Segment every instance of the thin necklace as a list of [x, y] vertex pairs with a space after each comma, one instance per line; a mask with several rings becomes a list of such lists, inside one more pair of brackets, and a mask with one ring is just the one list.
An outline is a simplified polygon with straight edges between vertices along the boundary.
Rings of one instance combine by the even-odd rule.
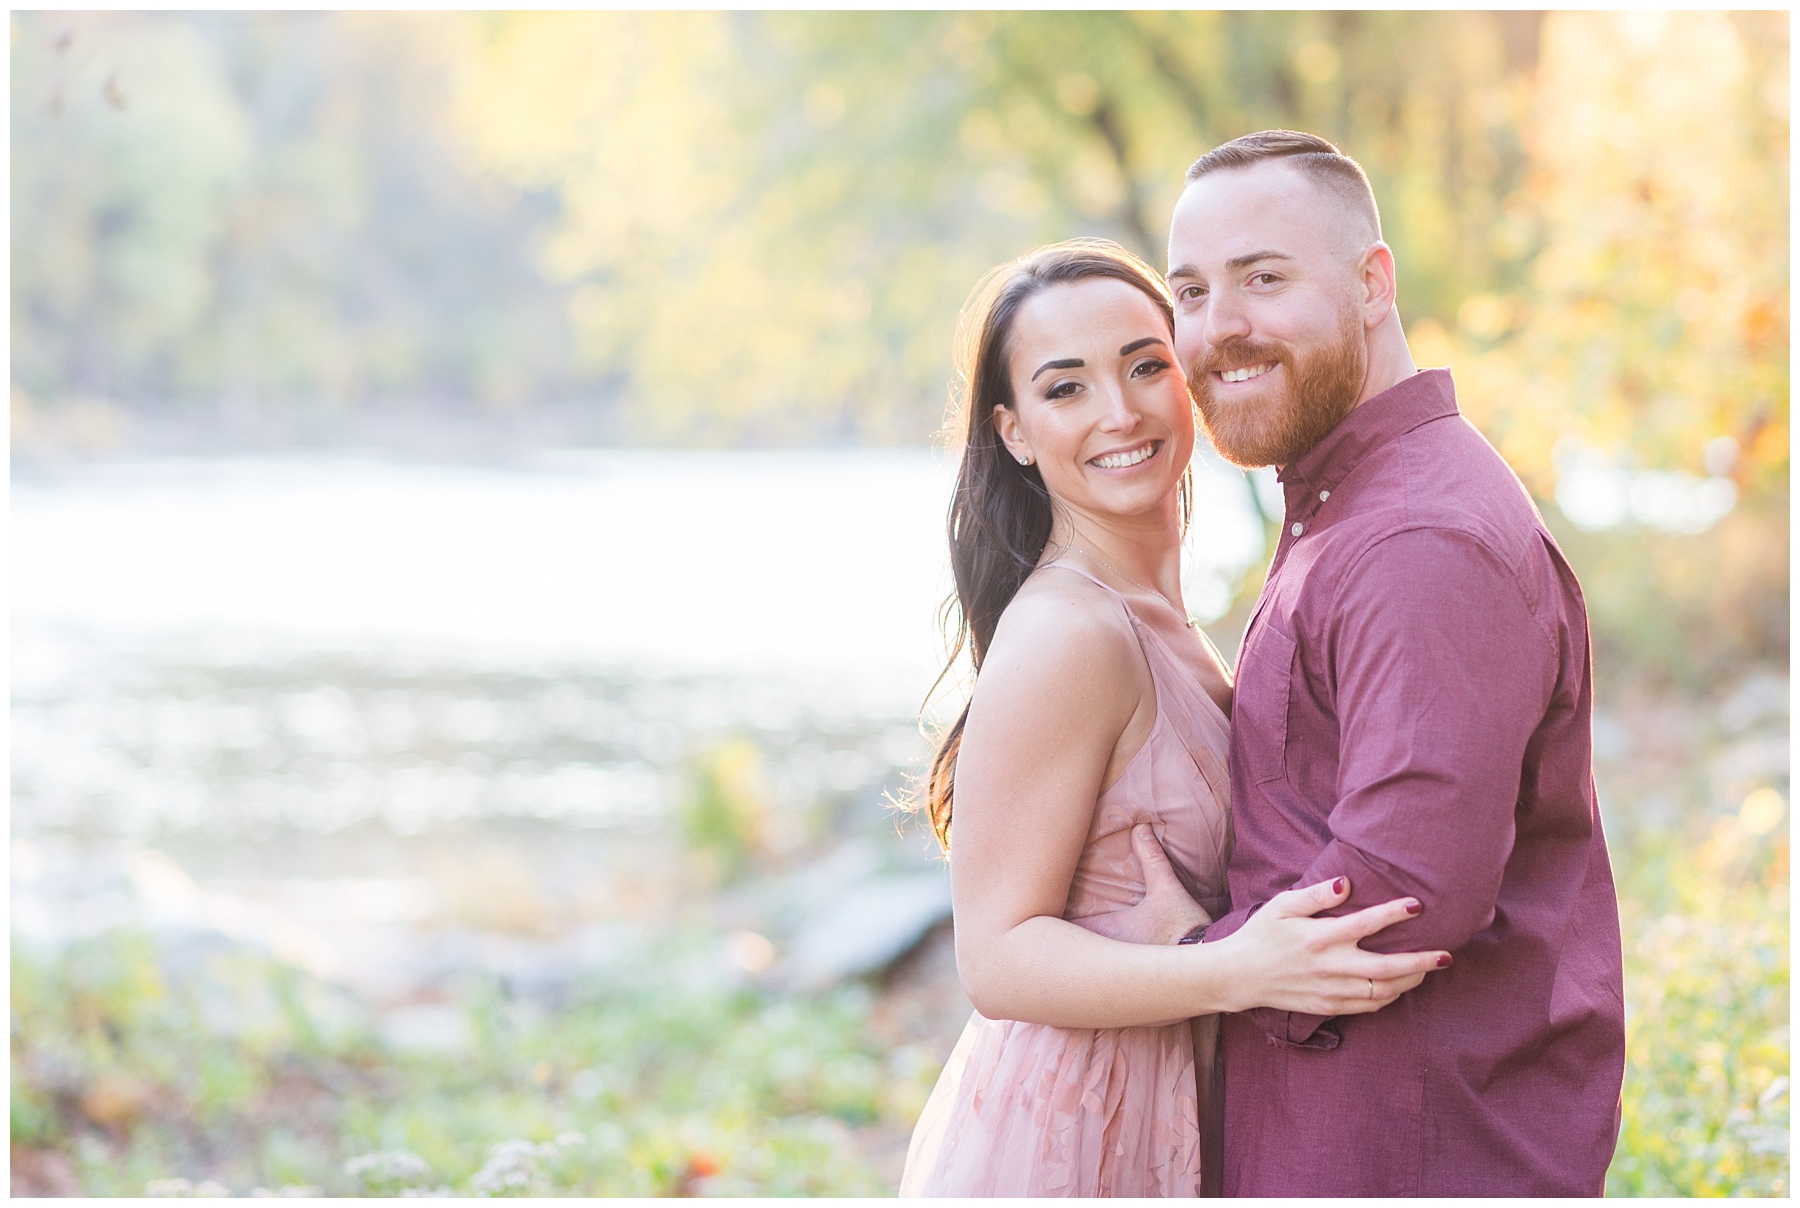
[[[1164, 600], [1173, 610], [1175, 606], [1160, 591], [1147, 587], [1096, 555], [1091, 553], [1080, 547], [1076, 547], [1065, 543], [1055, 543], [1066, 550], [1083, 554], [1099, 565], [1117, 575], [1140, 590]], [[1190, 614], [1185, 614], [1185, 624], [1190, 628], [1199, 628], [1200, 622]]]

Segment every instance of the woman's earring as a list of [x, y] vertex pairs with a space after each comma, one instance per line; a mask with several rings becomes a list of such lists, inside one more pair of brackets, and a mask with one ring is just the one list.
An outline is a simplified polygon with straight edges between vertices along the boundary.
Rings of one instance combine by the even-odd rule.
[[1032, 463], [1032, 459], [1027, 455], [1020, 455], [1018, 459], [1020, 466], [1028, 466]]

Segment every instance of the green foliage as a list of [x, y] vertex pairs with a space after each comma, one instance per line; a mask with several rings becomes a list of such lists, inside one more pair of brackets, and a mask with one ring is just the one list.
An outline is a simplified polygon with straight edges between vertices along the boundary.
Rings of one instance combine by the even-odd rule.
[[1628, 1067], [1624, 1095], [1625, 1128], [1606, 1185], [1611, 1195], [1695, 1196], [1748, 1195], [1780, 1197], [1789, 1194], [1789, 1001], [1788, 846], [1786, 836], [1769, 833], [1785, 823], [1782, 798], [1771, 789], [1749, 797], [1739, 817], [1722, 819], [1698, 847], [1667, 835], [1643, 840], [1621, 888], [1626, 965]]
[[753, 742], [739, 737], [699, 754], [691, 763], [686, 791], [678, 815], [688, 847], [712, 865], [713, 873], [728, 879], [741, 873], [761, 847], [768, 820], [768, 805], [760, 780], [760, 753]]
[[[82, 942], [52, 957], [14, 950], [13, 1144], [66, 1151], [89, 1194], [138, 1195], [157, 1179], [213, 1180], [242, 1195], [253, 1187], [312, 1186], [333, 1194], [395, 1194], [407, 1188], [450, 1188], [465, 1194], [663, 1195], [680, 1193], [862, 1195], [885, 1191], [853, 1143], [853, 1129], [888, 1119], [895, 1104], [916, 1104], [920, 1070], [892, 1072], [869, 1032], [867, 993], [853, 988], [816, 998], [784, 999], [687, 975], [692, 943], [672, 944], [657, 965], [608, 978], [553, 1012], [510, 1000], [489, 982], [462, 986], [453, 1004], [476, 1019], [472, 1047], [450, 1054], [393, 1048], [365, 1025], [347, 1027], [307, 986], [271, 989], [301, 976], [270, 961], [238, 954], [213, 961], [204, 978], [164, 975], [155, 946], [142, 935], [115, 934]], [[300, 1008], [258, 1013], [283, 997]], [[207, 988], [223, 973], [229, 1000]]]

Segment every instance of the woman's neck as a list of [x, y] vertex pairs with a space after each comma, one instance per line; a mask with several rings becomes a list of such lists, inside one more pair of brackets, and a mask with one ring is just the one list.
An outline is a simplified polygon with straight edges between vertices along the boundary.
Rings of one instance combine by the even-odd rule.
[[1043, 561], [1054, 561], [1067, 549], [1082, 553], [1104, 570], [1141, 588], [1161, 594], [1179, 610], [1181, 606], [1179, 520], [1172, 507], [1168, 516], [1126, 517], [1084, 514], [1065, 507], [1057, 509]]

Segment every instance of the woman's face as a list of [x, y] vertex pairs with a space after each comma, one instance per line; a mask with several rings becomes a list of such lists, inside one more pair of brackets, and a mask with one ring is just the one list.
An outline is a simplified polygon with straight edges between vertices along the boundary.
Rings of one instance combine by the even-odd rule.
[[1171, 506], [1195, 445], [1194, 416], [1185, 378], [1174, 357], [1171, 332], [1163, 313], [1148, 296], [1128, 283], [1110, 278], [1094, 278], [1048, 287], [1025, 301], [1014, 321], [1010, 362], [1014, 406], [994, 408], [995, 427], [1012, 455], [1034, 459], [1052, 496], [1082, 513], [1136, 516]]

